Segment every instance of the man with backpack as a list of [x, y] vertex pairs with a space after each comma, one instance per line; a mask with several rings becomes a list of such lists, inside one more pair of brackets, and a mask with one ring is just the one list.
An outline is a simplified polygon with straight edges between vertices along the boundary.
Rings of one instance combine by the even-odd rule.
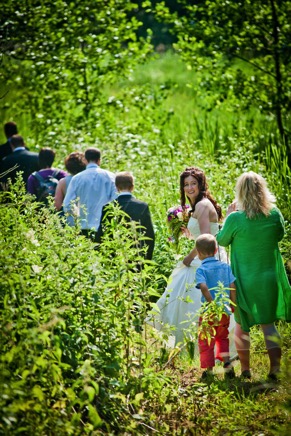
[[40, 203], [48, 204], [48, 197], [54, 198], [56, 188], [59, 180], [65, 177], [67, 174], [65, 171], [53, 168], [52, 165], [54, 161], [55, 157], [55, 151], [50, 148], [42, 148], [39, 153], [38, 158], [40, 171], [34, 171], [29, 177], [27, 183], [27, 189], [29, 193], [36, 196], [37, 201], [42, 202]]

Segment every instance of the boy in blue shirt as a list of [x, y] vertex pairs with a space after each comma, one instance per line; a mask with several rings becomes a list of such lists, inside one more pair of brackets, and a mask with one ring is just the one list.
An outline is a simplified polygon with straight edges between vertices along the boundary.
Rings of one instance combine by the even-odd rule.
[[[235, 305], [236, 300], [235, 295], [236, 291], [235, 282], [236, 279], [233, 274], [229, 265], [217, 259], [215, 256], [218, 250], [216, 239], [212, 234], [201, 234], [196, 241], [196, 247], [199, 259], [203, 262], [196, 272], [196, 287], [202, 291], [201, 303], [210, 303], [216, 299], [217, 302], [223, 298], [219, 289], [218, 282], [222, 283], [224, 288], [231, 288], [224, 291]], [[214, 347], [216, 347], [216, 357], [224, 362], [224, 369], [226, 378], [232, 378], [235, 376], [233, 367], [229, 360], [229, 331], [228, 329], [232, 310], [227, 303], [220, 301], [224, 306], [224, 312], [219, 322], [215, 322], [209, 321], [208, 323], [212, 328], [211, 338], [206, 338], [200, 333], [198, 340], [201, 369], [207, 368], [202, 375], [202, 380], [213, 373], [213, 368], [215, 364]], [[203, 314], [200, 318], [199, 323], [201, 325], [203, 318]]]

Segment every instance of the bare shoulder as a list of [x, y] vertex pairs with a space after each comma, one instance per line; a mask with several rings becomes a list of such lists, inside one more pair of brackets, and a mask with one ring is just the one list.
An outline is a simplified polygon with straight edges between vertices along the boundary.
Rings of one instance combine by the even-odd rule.
[[201, 217], [207, 218], [211, 222], [217, 222], [217, 214], [216, 210], [214, 206], [208, 198], [204, 198], [196, 204], [195, 208], [194, 217], [198, 219], [203, 218]]
[[210, 200], [208, 198], [204, 198], [198, 202], [195, 207], [195, 210], [198, 211], [208, 210], [211, 211], [214, 207]]
[[66, 184], [66, 182], [65, 177], [64, 177], [60, 179], [58, 183], [58, 185], [63, 186], [67, 185]]
[[66, 187], [66, 182], [65, 178], [61, 178], [63, 179], [60, 179], [57, 186], [57, 187], [58, 192], [59, 190], [64, 193], [65, 193]]

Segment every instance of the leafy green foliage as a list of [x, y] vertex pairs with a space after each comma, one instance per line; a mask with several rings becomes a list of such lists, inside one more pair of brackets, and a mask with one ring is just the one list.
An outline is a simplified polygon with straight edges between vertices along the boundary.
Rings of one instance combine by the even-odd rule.
[[[261, 431], [271, 417], [279, 428], [286, 420], [286, 412], [280, 409], [273, 410], [272, 401], [276, 401], [276, 394], [259, 397], [255, 386], [244, 388], [237, 379], [229, 387], [218, 375], [215, 383], [209, 386], [199, 383], [199, 371], [188, 367], [198, 367], [196, 351], [196, 338], [192, 333], [183, 354], [179, 348], [173, 350], [167, 349], [167, 336], [160, 336], [143, 321], [147, 315], [151, 298], [156, 298], [163, 289], [163, 275], [158, 275], [164, 270], [168, 276], [174, 262], [174, 252], [167, 242], [166, 206], [153, 196], [165, 195], [165, 202], [173, 200], [174, 192], [161, 185], [160, 192], [150, 191], [156, 206], [152, 209], [157, 228], [156, 265], [149, 262], [139, 274], [134, 270], [136, 263], [142, 260], [132, 245], [132, 229], [114, 225], [114, 238], [107, 238], [97, 251], [91, 242], [78, 234], [78, 228], [65, 227], [52, 211], [39, 208], [25, 193], [21, 181], [8, 193], [1, 193], [1, 244], [0, 325], [1, 329], [0, 388], [0, 406], [2, 411], [0, 429], [1, 433], [51, 434], [51, 429], [61, 434], [90, 434], [94, 432], [134, 432], [147, 435], [150, 428], [166, 435], [182, 423], [189, 430], [194, 422], [201, 434], [208, 434], [215, 421], [219, 431], [241, 427], [250, 432]], [[230, 164], [227, 160], [219, 165], [213, 162], [204, 163], [213, 184], [226, 167], [232, 173], [242, 171], [238, 167], [239, 156]], [[255, 350], [261, 352], [253, 359], [262, 359], [263, 339], [260, 334], [252, 334]], [[232, 190], [228, 183], [221, 183], [219, 190], [227, 205]], [[286, 351], [289, 347], [290, 337], [283, 322], [280, 327]], [[283, 384], [278, 394], [287, 399], [288, 385]], [[203, 157], [197, 154], [194, 159], [201, 165]], [[182, 250], [188, 249], [185, 239], [181, 239]], [[234, 410], [231, 421], [227, 412], [231, 406]], [[245, 156], [245, 168], [253, 163]], [[255, 423], [245, 419], [246, 415], [254, 417]], [[289, 371], [286, 359], [285, 370]]]
[[[154, 261], [137, 274], [133, 267], [143, 260], [132, 245], [132, 229], [114, 227], [114, 239], [106, 239], [98, 251], [89, 240], [79, 235], [79, 229], [65, 227], [52, 210], [38, 209], [20, 183], [9, 193], [0, 193], [1, 274], [0, 291], [0, 405], [1, 411], [0, 434], [151, 434], [179, 434], [190, 432], [204, 434], [250, 434], [287, 432], [290, 421], [290, 351], [290, 327], [280, 322], [279, 329], [283, 338], [283, 382], [276, 388], [265, 383], [267, 364], [262, 336], [257, 328], [252, 331], [252, 364], [255, 383], [243, 384], [238, 379], [228, 384], [222, 379], [220, 366], [213, 384], [200, 383], [194, 331], [185, 348], [169, 349], [167, 334], [160, 335], [144, 322], [149, 309], [163, 291], [177, 258], [172, 245], [167, 242], [166, 210], [179, 202], [178, 178], [185, 165], [197, 165], [205, 170], [211, 191], [225, 211], [233, 198], [236, 178], [244, 171], [255, 170], [266, 177], [287, 222], [287, 235], [280, 245], [287, 267], [290, 256], [290, 171], [286, 163], [286, 154], [276, 146], [272, 119], [251, 108], [246, 114], [225, 101], [213, 110], [213, 95], [218, 102], [218, 95], [199, 85], [200, 73], [194, 75], [176, 55], [166, 54], [132, 71], [128, 79], [115, 76], [126, 74], [134, 63], [131, 56], [115, 69], [112, 55], [98, 57], [86, 44], [93, 43], [93, 36], [82, 33], [80, 17], [85, 16], [85, 28], [89, 31], [87, 3], [78, 4], [57, 2], [58, 8], [76, 27], [70, 40], [68, 26], [59, 29], [61, 12], [51, 17], [45, 2], [36, 10], [39, 20], [41, 8], [48, 22], [44, 23], [45, 41], [52, 45], [47, 65], [38, 65], [36, 60], [15, 59], [5, 50], [2, 73], [8, 78], [11, 91], [4, 99], [3, 119], [21, 119], [19, 126], [32, 149], [46, 145], [57, 149], [58, 166], [67, 154], [77, 148], [84, 150], [92, 143], [102, 150], [102, 167], [114, 170], [131, 170], [136, 177], [135, 195], [149, 203], [156, 232]], [[5, 15], [11, 5], [16, 17], [20, 9], [34, 23], [31, 6], [8, 2], [4, 9]], [[101, 44], [112, 44], [112, 50], [118, 51], [109, 34], [102, 25], [101, 34], [93, 33]], [[37, 55], [42, 56], [45, 50], [32, 40], [33, 26], [29, 27], [28, 38]], [[88, 39], [73, 50], [66, 44], [79, 34]], [[187, 253], [194, 243], [181, 237], [180, 256]], [[87, 99], [82, 64], [83, 59], [91, 88]], [[106, 8], [97, 2], [92, 11], [102, 17]], [[256, 151], [267, 143], [271, 144], [265, 155]], [[17, 74], [20, 79], [12, 88], [11, 80]], [[59, 31], [63, 42], [50, 34]], [[98, 71], [94, 73], [93, 62], [97, 62]], [[111, 19], [108, 13], [106, 24], [110, 27]], [[60, 57], [52, 64], [55, 52]], [[86, 101], [90, 112], [86, 119]]]
[[238, 2], [224, 1], [212, 1], [204, 0], [193, 3], [179, 0], [184, 7], [183, 13], [171, 13], [165, 2], [158, 2], [155, 9], [157, 18], [173, 25], [173, 32], [178, 38], [178, 43], [173, 45], [195, 75], [195, 91], [202, 95], [209, 109], [223, 105], [225, 101], [232, 102], [233, 111], [245, 108], [249, 110], [253, 106], [266, 113], [271, 114], [276, 121], [278, 130], [281, 136], [282, 142], [290, 154], [290, 143], [288, 147], [288, 133], [290, 129], [290, 120], [288, 115], [290, 108], [290, 78], [288, 74], [290, 67], [290, 58], [288, 54], [290, 50], [290, 2], [278, 1], [271, 1], [267, 2], [244, 0]]
[[[68, 122], [82, 123], [92, 117], [96, 120], [94, 113], [98, 110], [104, 85], [115, 80], [117, 76], [125, 75], [137, 62], [143, 59], [150, 48], [149, 44], [144, 40], [137, 41], [136, 31], [141, 24], [131, 13], [135, 6], [133, 2], [108, 0], [105, 4], [100, 0], [95, 2], [85, 1], [80, 2], [59, 0], [53, 2], [42, 2], [32, 1], [26, 4], [11, 0], [2, 7], [1, 26], [6, 39], [2, 44], [2, 77], [6, 86], [2, 93], [25, 89], [29, 93], [32, 116], [42, 122], [42, 128], [54, 122], [62, 122], [65, 112], [69, 117]], [[25, 106], [18, 100], [15, 107], [27, 113]], [[51, 113], [50, 118], [46, 117], [47, 111]]]
[[140, 372], [144, 361], [149, 359], [146, 343], [141, 335], [139, 326], [143, 324], [148, 300], [154, 285], [147, 283], [153, 266], [149, 263], [140, 273], [133, 269], [139, 255], [131, 244], [128, 232], [123, 225], [115, 234], [115, 240], [105, 242], [99, 254], [90, 241], [78, 235], [78, 229], [63, 226], [58, 216], [45, 209], [37, 210], [37, 205], [25, 194], [20, 182], [10, 193], [1, 194], [1, 241], [3, 249], [1, 253], [1, 278], [0, 293], [1, 315], [1, 390], [2, 430], [43, 434], [53, 428], [62, 434], [83, 434], [103, 426], [107, 422], [117, 426], [119, 413], [111, 399], [118, 393], [128, 396], [135, 395], [140, 387]]

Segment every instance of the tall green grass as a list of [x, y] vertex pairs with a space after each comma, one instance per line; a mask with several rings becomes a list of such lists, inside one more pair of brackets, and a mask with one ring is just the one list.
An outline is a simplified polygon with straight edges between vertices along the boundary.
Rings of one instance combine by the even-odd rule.
[[[251, 383], [242, 383], [238, 378], [230, 383], [224, 380], [222, 366], [215, 367], [216, 378], [213, 384], [201, 383], [198, 358], [191, 359], [177, 348], [173, 351], [167, 348], [167, 337], [160, 337], [151, 327], [144, 323], [153, 297], [162, 292], [163, 269], [172, 268], [176, 261], [172, 248], [168, 245], [164, 209], [176, 199], [175, 190], [167, 190], [167, 182], [161, 191], [149, 190], [157, 233], [157, 243], [154, 263], [149, 263], [138, 275], [131, 267], [137, 260], [137, 254], [130, 244], [130, 232], [117, 226], [113, 240], [107, 239], [98, 251], [91, 242], [78, 234], [78, 229], [64, 227], [57, 216], [48, 210], [39, 210], [19, 182], [10, 194], [0, 194], [1, 242], [0, 325], [1, 329], [0, 384], [0, 434], [54, 435], [131, 434], [182, 434], [192, 432], [200, 435], [233, 433], [250, 434], [288, 434], [291, 418], [287, 405], [290, 398], [290, 327], [283, 323], [278, 326], [283, 339], [283, 382], [276, 387], [265, 383], [268, 364], [262, 335], [257, 328], [252, 331], [252, 363], [254, 379]], [[231, 194], [231, 188], [218, 176], [228, 165], [207, 162], [207, 171], [212, 175], [211, 184], [214, 193]], [[156, 185], [161, 189], [165, 179], [161, 179]], [[203, 156], [196, 156], [200, 165]], [[239, 364], [235, 363], [236, 370], [239, 374]], [[160, 193], [168, 195], [163, 199]]]
[[[283, 338], [283, 382], [277, 387], [266, 384], [267, 364], [263, 340], [258, 329], [252, 329], [252, 363], [255, 381], [245, 384], [236, 379], [231, 385], [223, 380], [221, 367], [217, 367], [217, 380], [213, 385], [201, 384], [198, 358], [191, 361], [186, 353], [166, 348], [167, 338], [161, 338], [149, 327], [143, 335], [136, 328], [133, 306], [137, 304], [144, 318], [152, 300], [162, 293], [177, 258], [174, 248], [168, 241], [166, 210], [179, 202], [179, 173], [188, 165], [198, 166], [205, 171], [211, 192], [225, 211], [233, 199], [236, 179], [243, 171], [254, 170], [266, 177], [286, 220], [290, 222], [290, 175], [285, 156], [278, 146], [272, 120], [267, 120], [253, 107], [247, 114], [227, 101], [209, 110], [213, 96], [202, 97], [195, 88], [195, 73], [180, 62], [176, 55], [169, 53], [151, 60], [143, 67], [134, 71], [131, 77], [103, 90], [103, 96], [90, 120], [78, 120], [78, 109], [68, 114], [60, 108], [58, 114], [51, 113], [39, 119], [29, 111], [29, 106], [15, 114], [7, 104], [2, 120], [14, 119], [30, 147], [37, 150], [43, 146], [50, 146], [57, 150], [56, 166], [63, 166], [63, 158], [71, 151], [93, 145], [102, 150], [102, 167], [113, 171], [131, 170], [135, 177], [135, 196], [149, 203], [156, 233], [154, 260], [141, 275], [132, 274], [125, 261], [129, 255], [134, 259], [125, 234], [117, 232], [117, 239], [97, 252], [89, 241], [78, 235], [78, 229], [63, 228], [54, 213], [40, 213], [19, 185], [9, 198], [1, 193], [1, 307], [0, 318], [2, 335], [1, 339], [0, 404], [2, 412], [0, 431], [4, 434], [91, 434], [242, 434], [288, 434], [290, 427], [290, 326], [280, 322], [279, 328]], [[280, 243], [286, 264], [290, 258], [290, 241], [291, 227], [287, 225], [288, 236]], [[182, 239], [180, 257], [189, 250], [189, 244]], [[109, 245], [117, 256], [108, 256]]]

